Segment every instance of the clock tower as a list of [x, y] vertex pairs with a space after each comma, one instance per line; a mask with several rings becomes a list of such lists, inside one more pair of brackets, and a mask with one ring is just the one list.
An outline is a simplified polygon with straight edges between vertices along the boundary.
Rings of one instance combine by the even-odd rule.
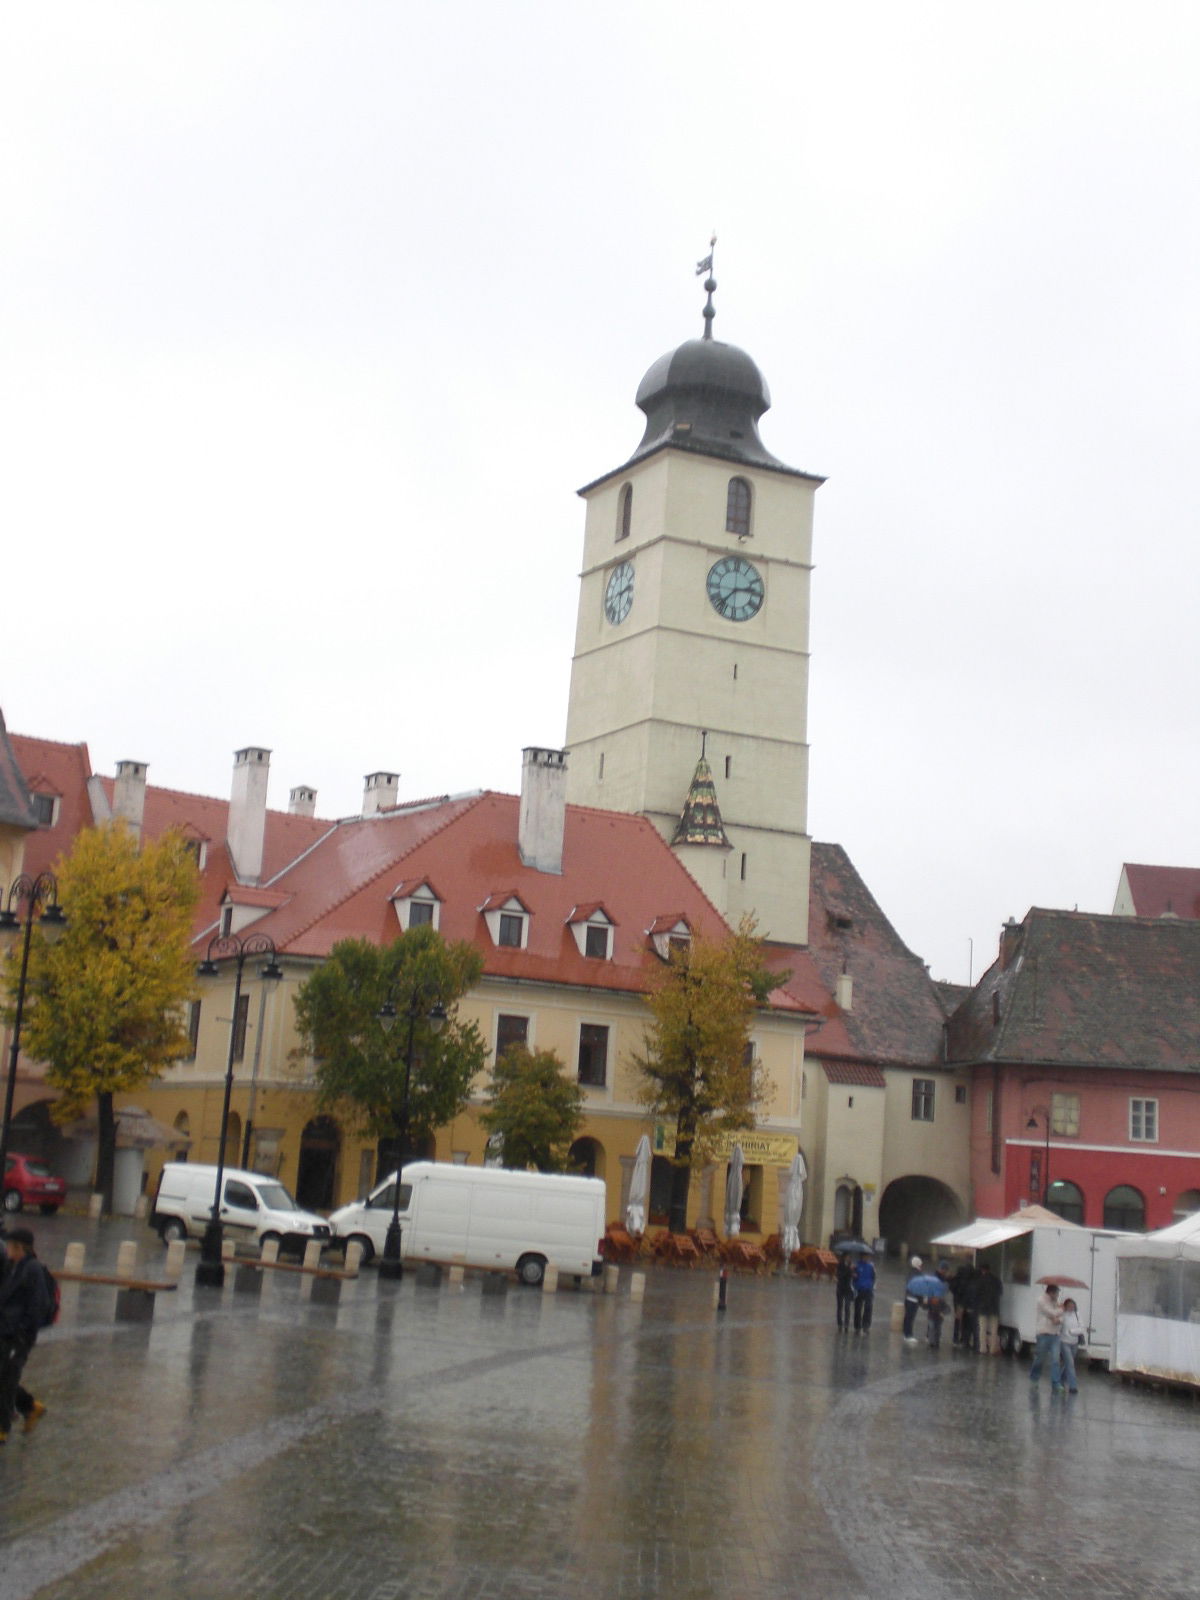
[[807, 708], [809, 604], [813, 500], [822, 479], [783, 465], [762, 445], [757, 423], [770, 404], [765, 380], [747, 353], [712, 338], [712, 277], [707, 278], [704, 337], [687, 341], [649, 367], [635, 399], [646, 418], [644, 437], [629, 461], [580, 490], [587, 505], [579, 608], [568, 712], [568, 797], [572, 802], [643, 814], [653, 821], [731, 924], [752, 911], [764, 938], [800, 945], [807, 940], [810, 839], [807, 833]]

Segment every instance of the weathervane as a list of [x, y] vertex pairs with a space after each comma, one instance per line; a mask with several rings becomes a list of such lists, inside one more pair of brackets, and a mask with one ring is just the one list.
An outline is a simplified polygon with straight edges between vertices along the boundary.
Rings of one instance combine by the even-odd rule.
[[712, 322], [716, 312], [713, 303], [713, 294], [717, 287], [717, 283], [713, 275], [714, 254], [717, 238], [715, 230], [710, 239], [710, 253], [696, 264], [696, 275], [707, 274], [703, 287], [707, 293], [707, 301], [702, 313], [704, 320], [704, 328], [703, 339], [712, 340]]

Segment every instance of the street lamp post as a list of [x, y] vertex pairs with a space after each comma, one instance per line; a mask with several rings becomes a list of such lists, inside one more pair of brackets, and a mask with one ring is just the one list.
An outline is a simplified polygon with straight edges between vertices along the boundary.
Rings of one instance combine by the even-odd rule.
[[[392, 1215], [385, 1238], [384, 1250], [379, 1265], [380, 1279], [399, 1280], [403, 1276], [401, 1223], [399, 1218], [401, 1182], [404, 1156], [408, 1147], [410, 1094], [415, 1028], [417, 1020], [424, 1014], [433, 1035], [440, 1034], [448, 1016], [440, 1000], [435, 1000], [426, 1014], [426, 996], [421, 990], [415, 990], [405, 1012], [408, 1022], [405, 1052], [405, 1065], [401, 1109], [396, 1130], [397, 1150]], [[398, 1017], [397, 1008], [389, 996], [380, 1010], [378, 1018], [384, 1033], [390, 1035]]]
[[[51, 937], [65, 926], [66, 918], [57, 900], [58, 884], [53, 872], [45, 871], [34, 877], [23, 874], [14, 880], [9, 889], [0, 916], [0, 933], [11, 933], [23, 928], [21, 958], [17, 985], [4, 1104], [3, 1122], [0, 1126], [0, 1185], [5, 1171], [10, 1138], [32, 932], [36, 919]], [[19, 915], [23, 906], [24, 916]]]
[[244, 968], [247, 960], [256, 957], [267, 957], [260, 974], [264, 979], [275, 980], [284, 976], [276, 958], [276, 948], [271, 938], [263, 934], [251, 934], [243, 938], [233, 934], [217, 935], [210, 941], [205, 959], [196, 970], [200, 977], [212, 977], [218, 974], [217, 960], [232, 957], [235, 963], [235, 983], [220, 1129], [220, 1139], [213, 1204], [201, 1245], [201, 1258], [196, 1270], [195, 1282], [198, 1287], [223, 1287], [225, 1273], [222, 1251], [222, 1228], [220, 1217], [225, 1165], [225, 1157], [238, 1031], [238, 1016]]
[[1026, 1126], [1027, 1131], [1036, 1131], [1039, 1125], [1037, 1118], [1039, 1114], [1043, 1118], [1045, 1130], [1045, 1142], [1042, 1172], [1041, 1203], [1044, 1207], [1048, 1205], [1050, 1178], [1049, 1164], [1050, 1160], [1051, 1112], [1047, 1106], [1039, 1104], [1032, 1107]]

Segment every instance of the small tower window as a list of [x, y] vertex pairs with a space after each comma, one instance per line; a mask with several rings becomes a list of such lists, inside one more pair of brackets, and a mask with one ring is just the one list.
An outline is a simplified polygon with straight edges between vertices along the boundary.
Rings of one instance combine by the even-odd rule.
[[726, 530], [742, 538], [748, 537], [750, 533], [751, 503], [751, 487], [746, 479], [739, 477], [734, 477], [729, 481], [727, 493]]
[[631, 484], [625, 484], [620, 492], [616, 539], [619, 541], [630, 537], [633, 488]]

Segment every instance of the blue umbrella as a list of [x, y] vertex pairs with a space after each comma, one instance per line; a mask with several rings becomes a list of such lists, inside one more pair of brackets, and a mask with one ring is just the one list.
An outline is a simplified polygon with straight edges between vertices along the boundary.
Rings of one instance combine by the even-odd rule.
[[910, 1278], [906, 1284], [906, 1292], [923, 1298], [935, 1296], [945, 1298], [950, 1292], [948, 1283], [934, 1274], [923, 1274]]

